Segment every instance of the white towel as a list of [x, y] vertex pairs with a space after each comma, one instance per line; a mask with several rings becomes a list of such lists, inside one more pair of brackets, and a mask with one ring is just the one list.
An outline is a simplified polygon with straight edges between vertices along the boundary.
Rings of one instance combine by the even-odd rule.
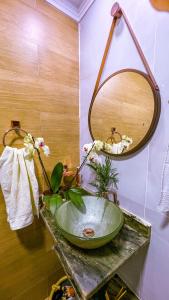
[[39, 207], [38, 209], [39, 198], [38, 183], [35, 175], [33, 159], [28, 158], [24, 148], [21, 149], [13, 148], [6, 146], [0, 158], [0, 182], [6, 205], [7, 219], [9, 223], [12, 230], [15, 230], [23, 228], [29, 225], [33, 222], [33, 211], [32, 207], [31, 194], [33, 194], [33, 197], [37, 215], [39, 215]]
[[159, 205], [159, 210], [163, 212], [168, 212], [169, 210], [169, 148], [168, 146], [167, 152], [164, 163], [163, 168], [162, 176], [161, 187], [161, 195]]

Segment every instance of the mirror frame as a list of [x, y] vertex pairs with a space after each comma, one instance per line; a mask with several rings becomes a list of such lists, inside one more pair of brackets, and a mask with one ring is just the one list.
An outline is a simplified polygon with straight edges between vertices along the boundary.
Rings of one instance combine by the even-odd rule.
[[97, 93], [94, 93], [92, 98], [91, 101], [88, 113], [88, 125], [91, 137], [92, 137], [93, 142], [95, 139], [92, 132], [91, 123], [91, 116], [93, 105], [98, 93], [102, 87], [108, 80], [117, 75], [124, 72], [135, 72], [143, 76], [148, 82], [152, 90], [154, 97], [154, 112], [151, 124], [146, 134], [142, 139], [135, 147], [128, 151], [120, 154], [111, 154], [105, 151], [101, 152], [112, 157], [117, 158], [129, 156], [137, 152], [143, 148], [145, 146], [152, 136], [157, 126], [159, 120], [161, 109], [161, 99], [159, 89], [156, 89], [149, 75], [139, 70], [130, 68], [126, 68], [128, 69], [122, 69], [112, 74], [103, 81], [96, 92]]

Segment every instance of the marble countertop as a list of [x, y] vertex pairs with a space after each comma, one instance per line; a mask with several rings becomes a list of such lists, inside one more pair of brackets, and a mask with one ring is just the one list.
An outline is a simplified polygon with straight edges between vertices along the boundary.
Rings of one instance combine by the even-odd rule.
[[71, 245], [61, 234], [55, 223], [54, 219], [46, 209], [41, 209], [41, 215], [45, 223], [53, 237], [55, 244], [54, 248], [59, 256], [62, 265], [66, 273], [70, 278], [72, 284], [75, 288], [79, 299], [88, 300], [102, 287], [111, 279], [121, 265], [125, 262], [142, 247], [149, 243], [150, 238], [151, 226], [147, 223], [133, 215], [123, 210], [125, 220], [125, 224], [117, 236], [108, 244], [100, 248], [91, 250], [84, 250]]

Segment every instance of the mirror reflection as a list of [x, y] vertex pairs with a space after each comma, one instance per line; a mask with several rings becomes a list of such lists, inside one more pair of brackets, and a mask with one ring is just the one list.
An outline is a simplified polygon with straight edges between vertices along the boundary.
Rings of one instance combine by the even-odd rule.
[[151, 135], [156, 122], [158, 118], [157, 113], [158, 100], [147, 75], [139, 71], [133, 70], [122, 70], [112, 75], [103, 82], [98, 91], [94, 99], [92, 100], [89, 112], [89, 126], [91, 134], [94, 140], [100, 140], [111, 145], [113, 154], [123, 154], [133, 152], [148, 140]]

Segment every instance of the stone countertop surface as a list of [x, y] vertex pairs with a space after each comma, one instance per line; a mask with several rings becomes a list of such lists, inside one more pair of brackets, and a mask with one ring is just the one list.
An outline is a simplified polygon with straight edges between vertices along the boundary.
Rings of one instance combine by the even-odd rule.
[[77, 296], [81, 299], [88, 300], [111, 279], [121, 265], [124, 263], [142, 247], [148, 244], [150, 239], [151, 226], [142, 220], [128, 212], [123, 210], [125, 221], [123, 227], [117, 236], [108, 244], [100, 248], [91, 250], [81, 249], [70, 244], [62, 235], [56, 225], [55, 220], [47, 209], [43, 208], [41, 211], [41, 215], [45, 223], [53, 237], [55, 243], [54, 247], [60, 259], [62, 265], [66, 273], [69, 277], [77, 293]]

